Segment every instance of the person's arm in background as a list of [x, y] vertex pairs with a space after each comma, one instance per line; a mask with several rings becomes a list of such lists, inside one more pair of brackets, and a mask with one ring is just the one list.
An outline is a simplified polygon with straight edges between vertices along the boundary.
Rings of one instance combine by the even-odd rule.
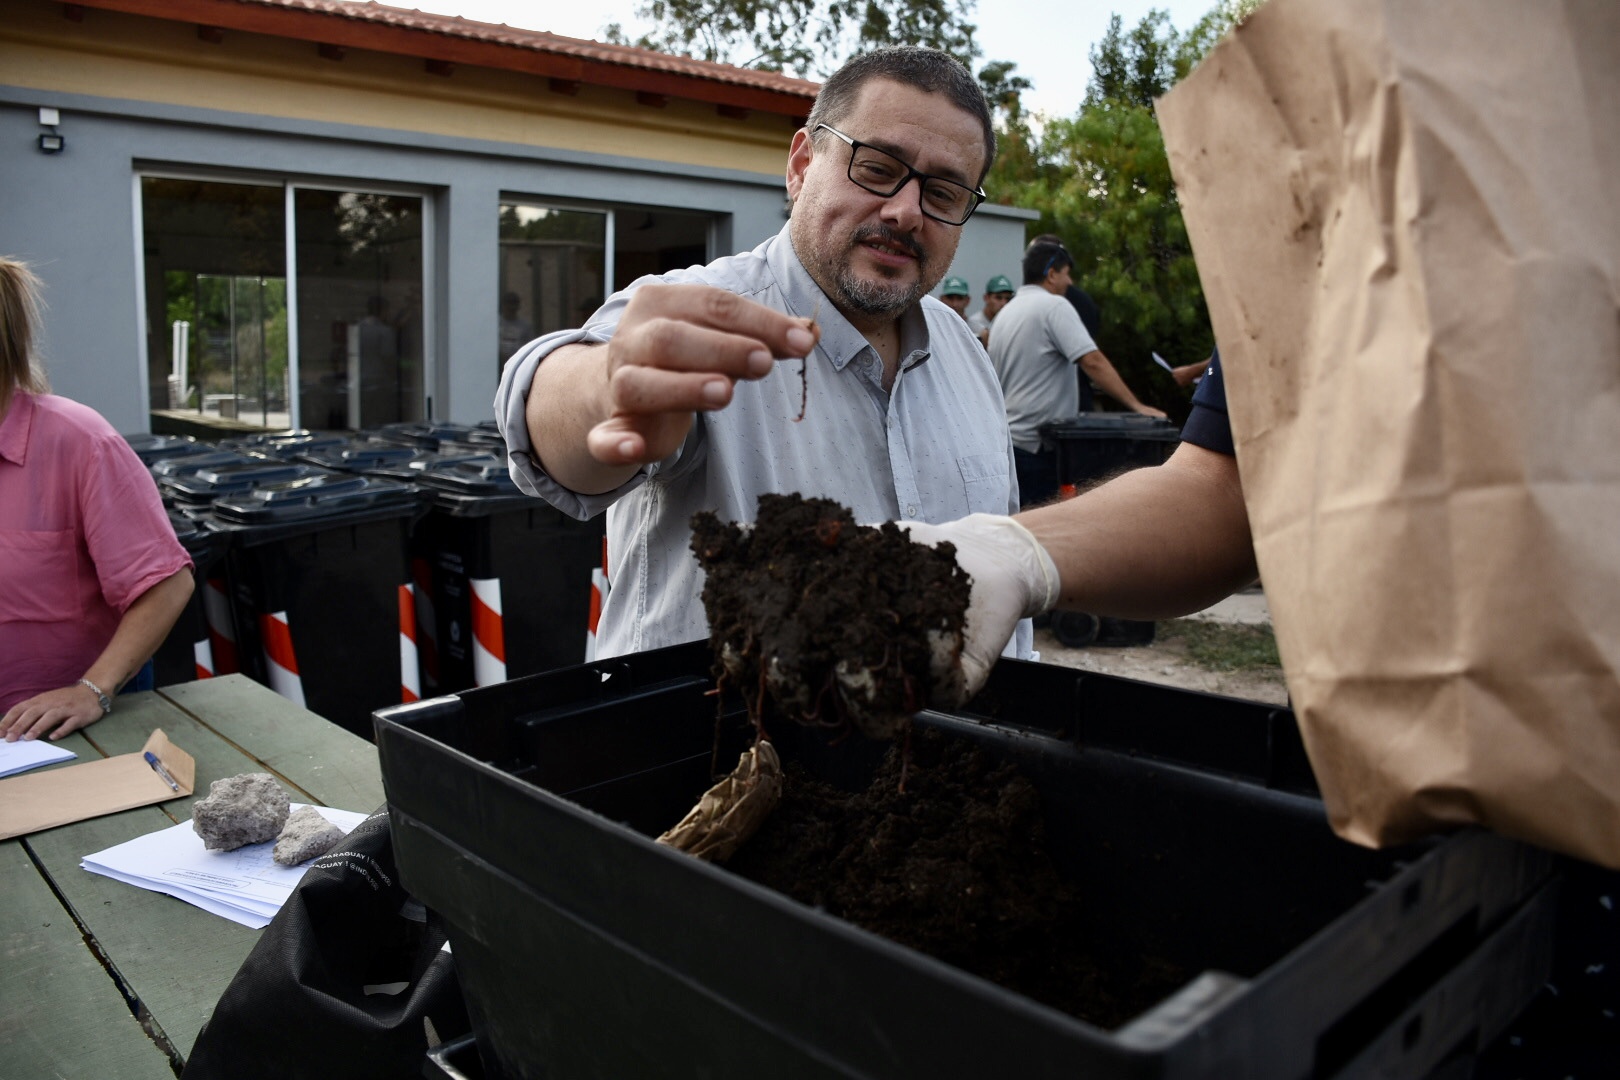
[[1086, 376], [1102, 391], [1120, 402], [1132, 411], [1152, 417], [1165, 418], [1166, 414], [1161, 410], [1140, 401], [1128, 387], [1111, 362], [1101, 351], [1095, 349], [1078, 357], [1077, 361]]
[[[133, 677], [161, 645], [194, 591], [193, 572], [188, 566], [153, 585], [133, 601], [124, 612], [110, 641], [83, 677], [110, 696]], [[97, 721], [104, 715], [96, 695], [86, 685], [78, 683], [39, 694], [12, 707], [0, 722], [0, 732], [8, 742], [39, 737], [48, 733], [53, 741]]]
[[1156, 619], [1188, 614], [1202, 609], [1255, 580], [1258, 575], [1235, 457], [1184, 442], [1162, 466], [1133, 470], [1069, 500], [1026, 511], [1015, 518], [1047, 549], [1062, 583], [1056, 606], [1123, 618]]
[[608, 343], [576, 344], [559, 347], [538, 365], [528, 391], [524, 416], [536, 459], [555, 482], [577, 493], [606, 493], [626, 483], [644, 465], [662, 461], [680, 447], [691, 429], [696, 412], [722, 408], [731, 401], [735, 380], [768, 375], [778, 357], [802, 357], [813, 347], [817, 334], [806, 322], [710, 285], [649, 284], [634, 292]]
[[980, 513], [946, 524], [907, 526], [913, 540], [932, 546], [945, 539], [955, 544], [958, 563], [974, 579], [962, 656], [963, 684], [968, 695], [980, 689], [1016, 621], [1061, 606], [1103, 615], [1150, 620], [1194, 613], [1257, 578], [1257, 568], [1227, 412], [1224, 381], [1217, 353], [1198, 390], [1178, 448], [1163, 465], [1129, 471], [1074, 498], [1008, 517]]
[[1178, 366], [1171, 369], [1170, 374], [1178, 386], [1185, 387], [1195, 385], [1208, 369], [1209, 361]]

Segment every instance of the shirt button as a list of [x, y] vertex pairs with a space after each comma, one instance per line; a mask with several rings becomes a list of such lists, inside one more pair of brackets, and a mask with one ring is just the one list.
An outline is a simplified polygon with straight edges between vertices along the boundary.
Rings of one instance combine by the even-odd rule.
[[915, 505], [908, 505], [906, 508], [906, 516], [914, 518], [917, 514], [917, 509]]

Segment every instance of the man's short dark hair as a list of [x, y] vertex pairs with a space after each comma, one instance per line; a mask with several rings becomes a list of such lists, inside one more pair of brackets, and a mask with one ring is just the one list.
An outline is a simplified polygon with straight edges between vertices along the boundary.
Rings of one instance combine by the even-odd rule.
[[1026, 248], [1026, 251], [1039, 244], [1046, 244], [1061, 247], [1065, 246], [1063, 240], [1057, 234], [1049, 233], [1045, 233], [1037, 236], [1030, 240]]
[[921, 46], [892, 46], [878, 49], [853, 57], [823, 83], [806, 122], [807, 128], [815, 138], [819, 123], [837, 127], [853, 108], [862, 86], [871, 79], [883, 78], [930, 93], [941, 93], [954, 105], [978, 119], [983, 130], [985, 157], [983, 168], [974, 185], [981, 184], [995, 158], [996, 141], [991, 110], [977, 81], [959, 61], [945, 52]]
[[1035, 243], [1028, 248], [1023, 260], [1023, 284], [1039, 284], [1043, 282], [1050, 271], [1074, 266], [1072, 255], [1060, 245], [1045, 243]]

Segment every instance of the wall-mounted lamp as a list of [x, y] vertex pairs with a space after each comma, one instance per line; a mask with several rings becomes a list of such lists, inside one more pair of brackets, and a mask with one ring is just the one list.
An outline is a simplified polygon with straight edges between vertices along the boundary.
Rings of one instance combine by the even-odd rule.
[[37, 141], [40, 152], [47, 154], [55, 154], [63, 152], [65, 148], [65, 137], [56, 130], [60, 122], [59, 109], [42, 106], [39, 110], [39, 122], [42, 127], [51, 129], [39, 133]]

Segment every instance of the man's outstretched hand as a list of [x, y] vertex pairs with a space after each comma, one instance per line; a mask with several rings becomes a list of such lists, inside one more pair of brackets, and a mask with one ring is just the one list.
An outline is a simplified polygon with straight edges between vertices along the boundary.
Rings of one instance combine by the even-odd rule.
[[976, 514], [945, 524], [899, 523], [913, 541], [932, 547], [945, 540], [955, 545], [957, 564], [973, 579], [961, 658], [962, 685], [957, 706], [979, 692], [1019, 621], [1052, 609], [1061, 593], [1059, 575], [1051, 557], [1029, 530], [1008, 516]]

